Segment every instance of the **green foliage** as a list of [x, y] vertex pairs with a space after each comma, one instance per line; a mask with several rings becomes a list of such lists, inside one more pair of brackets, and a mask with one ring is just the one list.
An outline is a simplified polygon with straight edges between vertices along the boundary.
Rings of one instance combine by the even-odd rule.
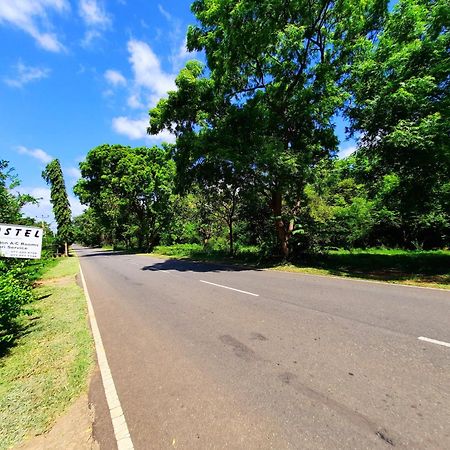
[[106, 233], [94, 211], [92, 208], [88, 208], [81, 214], [73, 219], [73, 237], [74, 241], [80, 244], [93, 247], [102, 245], [104, 241], [104, 237]]
[[[92, 338], [87, 321], [86, 302], [83, 291], [76, 283], [75, 276], [79, 269], [77, 257], [52, 259], [52, 269], [38, 275], [44, 282], [34, 290], [35, 296], [40, 299], [29, 306], [32, 317], [28, 320], [23, 320], [20, 338], [9, 352], [2, 357], [0, 367], [0, 449], [18, 448], [25, 441], [35, 435], [43, 435], [51, 429], [57, 418], [62, 415], [80, 394], [87, 391], [94, 357]], [[45, 283], [45, 280], [60, 278], [57, 283]], [[44, 447], [53, 447], [46, 441]]]
[[284, 256], [289, 254], [289, 240], [294, 228], [300, 204], [304, 198], [303, 189], [316, 163], [322, 158], [335, 152], [338, 142], [334, 133], [333, 116], [347, 97], [340, 81], [354, 41], [379, 25], [377, 21], [384, 7], [384, 2], [347, 0], [336, 2], [282, 2], [246, 0], [227, 1], [223, 0], [210, 1], [198, 0], [192, 4], [192, 10], [199, 23], [188, 30], [188, 46], [190, 50], [205, 51], [210, 77], [203, 77], [200, 65], [191, 62], [180, 73], [176, 81], [178, 90], [169, 94], [169, 98], [161, 101], [150, 113], [150, 133], [156, 133], [166, 128], [176, 133], [177, 139], [175, 154], [184, 175], [190, 176], [201, 165], [212, 163], [219, 167], [226, 161], [231, 165], [240, 188], [246, 186], [250, 177], [253, 185], [266, 194], [272, 209], [272, 216]]
[[[36, 266], [40, 263], [34, 263], [22, 260], [10, 259], [0, 257], [0, 344], [4, 344], [12, 341], [16, 335], [17, 331], [18, 320], [25, 311], [24, 306], [31, 301], [32, 297], [31, 288], [31, 281], [34, 279]], [[37, 201], [28, 195], [14, 194], [12, 190], [20, 184], [14, 170], [10, 168], [7, 161], [0, 161], [0, 223], [8, 223], [36, 225], [33, 220], [23, 217], [21, 209], [26, 203], [35, 202]]]
[[115, 245], [123, 241], [128, 249], [134, 247], [148, 250], [159, 241], [161, 232], [169, 227], [173, 211], [172, 206], [174, 201], [173, 187], [175, 168], [174, 162], [170, 158], [170, 147], [133, 148], [116, 145], [103, 145], [90, 150], [85, 161], [80, 164], [82, 177], [74, 188], [82, 203], [88, 205], [91, 211], [83, 219], [89, 220], [94, 234], [103, 234], [103, 242]]
[[46, 167], [42, 174], [42, 176], [46, 182], [50, 185], [51, 195], [51, 201], [56, 222], [57, 222], [57, 239], [60, 239], [61, 244], [65, 244], [65, 253], [68, 257], [67, 248], [67, 244], [71, 242], [72, 238], [72, 229], [71, 210], [60, 163], [58, 159], [53, 159]]
[[28, 280], [22, 264], [22, 266], [18, 264], [12, 267], [4, 262], [0, 260], [0, 343], [9, 342], [13, 340], [16, 334], [17, 320], [24, 311], [23, 307], [33, 299], [31, 290], [31, 286]]
[[414, 242], [430, 247], [448, 244], [450, 229], [450, 209], [448, 179], [450, 171], [450, 77], [450, 37], [449, 28], [450, 7], [447, 0], [400, 0], [386, 20], [383, 30], [374, 44], [369, 39], [361, 40], [349, 82], [354, 97], [348, 109], [353, 131], [362, 133], [361, 151], [368, 159], [370, 168], [367, 182], [377, 185], [382, 176], [396, 176], [397, 183], [392, 189], [391, 197], [395, 199], [395, 209], [402, 232], [401, 244], [407, 246]]
[[21, 224], [24, 219], [21, 212], [21, 208], [28, 203], [36, 203], [37, 200], [26, 194], [14, 194], [13, 189], [19, 186], [20, 183], [13, 169], [9, 167], [9, 162], [0, 159], [0, 223], [12, 223]]
[[357, 173], [350, 160], [323, 161], [317, 168], [312, 182], [305, 187], [306, 205], [303, 209], [305, 228], [298, 238], [301, 244], [312, 249], [321, 249], [329, 247], [352, 247], [357, 244], [362, 245], [367, 244], [367, 238], [375, 223], [376, 203], [369, 198], [364, 184], [358, 182]]
[[[450, 184], [449, 51], [449, 6], [445, 0], [400, 0], [389, 13], [386, 0], [355, 0], [286, 2], [267, 0], [195, 0], [191, 7], [198, 23], [188, 29], [188, 49], [205, 51], [207, 66], [190, 60], [176, 77], [176, 88], [151, 109], [148, 132], [154, 135], [166, 129], [176, 136], [176, 145], [149, 149], [104, 145], [91, 150], [81, 167], [83, 178], [76, 186], [77, 195], [91, 208], [77, 220], [77, 239], [82, 243], [120, 245], [150, 249], [156, 244], [201, 245], [203, 252], [216, 251], [235, 254], [244, 246], [257, 246], [263, 255], [297, 256], [305, 251], [320, 253], [335, 247], [351, 248], [376, 246], [434, 248], [450, 245]], [[343, 160], [336, 159], [338, 140], [334, 131], [337, 114], [346, 114], [351, 126], [348, 134], [358, 137], [358, 152]]]

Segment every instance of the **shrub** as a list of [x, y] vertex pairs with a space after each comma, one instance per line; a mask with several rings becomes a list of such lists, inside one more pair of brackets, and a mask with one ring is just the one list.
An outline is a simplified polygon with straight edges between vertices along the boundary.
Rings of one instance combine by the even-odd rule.
[[32, 300], [33, 296], [30, 285], [26, 282], [20, 269], [12, 269], [3, 273], [0, 272], [0, 343], [9, 342], [14, 339], [17, 320], [24, 311], [23, 307]]

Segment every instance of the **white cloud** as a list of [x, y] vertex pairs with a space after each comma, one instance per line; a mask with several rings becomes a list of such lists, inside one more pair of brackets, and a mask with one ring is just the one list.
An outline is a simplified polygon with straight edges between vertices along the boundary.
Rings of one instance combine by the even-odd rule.
[[141, 102], [139, 93], [135, 93], [137, 92], [133, 93], [128, 97], [127, 102], [128, 106], [134, 109], [141, 109], [145, 108], [145, 105]]
[[160, 98], [166, 95], [169, 90], [175, 90], [176, 87], [174, 82], [175, 78], [175, 74], [166, 73], [162, 70], [160, 61], [149, 45], [145, 42], [132, 39], [128, 43], [128, 50], [130, 54], [129, 60], [131, 64], [134, 76], [136, 86], [148, 89], [151, 94], [156, 95]]
[[166, 19], [166, 20], [171, 21], [172, 19], [172, 15], [164, 9], [162, 5], [160, 4], [158, 4], [158, 8], [160, 12]]
[[36, 80], [47, 78], [51, 72], [49, 68], [27, 66], [21, 62], [18, 62], [14, 67], [16, 73], [14, 78], [7, 78], [3, 81], [8, 85], [14, 87], [23, 87], [24, 85]]
[[110, 69], [105, 72], [104, 76], [107, 82], [112, 85], [115, 86], [124, 86], [128, 83], [127, 82], [125, 78], [120, 72], [115, 70]]
[[88, 29], [85, 33], [84, 37], [81, 41], [81, 45], [86, 48], [90, 46], [94, 40], [101, 37], [102, 35], [103, 34], [99, 31], [94, 29]]
[[[38, 204], [28, 204], [23, 207], [22, 211], [26, 216], [34, 218], [39, 221], [44, 221], [50, 224], [52, 229], [56, 231], [56, 225], [50, 200], [50, 189], [43, 187], [21, 187], [16, 190], [22, 194], [28, 194], [38, 200]], [[86, 208], [79, 201], [75, 196], [68, 194], [68, 198], [71, 205], [72, 216], [80, 215]]]
[[180, 46], [175, 56], [180, 60], [185, 60], [191, 57], [192, 57], [187, 48], [187, 38], [185, 38], [183, 42]]
[[353, 145], [349, 146], [348, 147], [339, 149], [339, 151], [338, 155], [340, 159], [346, 158], [347, 157], [354, 153], [357, 149], [357, 146]]
[[86, 206], [82, 205], [79, 200], [75, 197], [71, 195], [68, 196], [71, 207], [72, 217], [74, 217], [80, 215], [86, 208]]
[[147, 134], [147, 128], [149, 125], [149, 120], [145, 117], [137, 119], [131, 119], [128, 117], [121, 116], [113, 119], [112, 127], [118, 133], [126, 136], [130, 139], [144, 139], [149, 142], [164, 142], [173, 143], [175, 140], [175, 136], [165, 130], [157, 135], [152, 136]]
[[189, 52], [187, 48], [187, 39], [186, 37], [176, 51], [172, 52], [169, 58], [171, 62], [174, 71], [178, 71], [184, 66], [185, 62], [191, 59], [198, 59], [198, 52]]
[[54, 222], [54, 218], [52, 210], [52, 206], [50, 200], [50, 189], [41, 187], [21, 187], [16, 190], [22, 194], [26, 194], [30, 195], [35, 198], [39, 202], [36, 204], [26, 204], [22, 209], [23, 215], [34, 218], [40, 221], [44, 221], [51, 224], [53, 229], [55, 229], [56, 225]]
[[51, 156], [43, 150], [41, 149], [29, 149], [24, 146], [19, 146], [17, 149], [18, 153], [27, 155], [37, 159], [43, 163], [48, 164], [51, 160], [52, 162], [53, 157]]
[[85, 48], [91, 45], [92, 41], [102, 36], [103, 31], [111, 27], [112, 21], [111, 17], [105, 10], [104, 6], [96, 0], [79, 0], [79, 13], [87, 28], [85, 35], [81, 43]]
[[[162, 5], [158, 3], [158, 8], [160, 12], [169, 24], [168, 30], [164, 30], [165, 39], [169, 40], [172, 50], [170, 53], [169, 60], [171, 62], [173, 71], [178, 72], [183, 66], [188, 59], [198, 58], [197, 52], [190, 53], [187, 49], [187, 44], [186, 31], [181, 20], [174, 16], [164, 9]], [[157, 34], [159, 34], [159, 30], [157, 30]]]
[[81, 173], [79, 169], [75, 167], [68, 167], [63, 170], [63, 171], [65, 174], [72, 178], [78, 179], [81, 178]]
[[166, 96], [168, 91], [177, 89], [174, 81], [176, 75], [164, 71], [161, 66], [161, 62], [148, 44], [142, 41], [132, 40], [128, 41], [129, 60], [133, 74], [133, 82], [127, 102], [130, 107], [134, 109], [141, 109], [155, 106], [160, 99]]
[[80, 0], [79, 7], [79, 12], [81, 17], [87, 26], [97, 26], [103, 28], [108, 28], [111, 24], [111, 18], [106, 12], [103, 6], [96, 1], [98, 0]]
[[[133, 82], [130, 88], [127, 102], [129, 107], [140, 110], [155, 106], [160, 99], [167, 96], [167, 92], [176, 89], [175, 80], [175, 74], [165, 72], [161, 67], [161, 63], [157, 56], [149, 45], [142, 41], [132, 39], [128, 42], [129, 60], [133, 74]], [[167, 142], [173, 142], [174, 138], [170, 133], [166, 132], [156, 136], [151, 136], [147, 135], [146, 130], [148, 126], [148, 116], [141, 115], [143, 117], [135, 118], [122, 116], [113, 118], [112, 124], [113, 130], [120, 134], [124, 135], [131, 139], [144, 139], [148, 141]]]
[[39, 46], [48, 51], [57, 52], [62, 52], [65, 48], [56, 35], [51, 29], [51, 25], [48, 16], [49, 11], [54, 11], [61, 14], [71, 9], [68, 0], [0, 0], [0, 24], [5, 23], [20, 29], [33, 37]]
[[135, 120], [127, 117], [121, 116], [113, 118], [112, 124], [113, 128], [117, 133], [122, 134], [126, 136], [131, 139], [141, 139], [146, 138], [147, 134], [146, 130], [148, 126], [148, 120], [144, 119], [139, 119]]

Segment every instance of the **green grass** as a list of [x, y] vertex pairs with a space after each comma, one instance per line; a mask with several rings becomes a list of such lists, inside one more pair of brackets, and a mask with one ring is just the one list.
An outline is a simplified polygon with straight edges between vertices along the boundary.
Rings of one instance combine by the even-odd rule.
[[306, 255], [289, 262], [273, 259], [265, 259], [260, 256], [257, 247], [245, 247], [239, 250], [233, 258], [228, 257], [225, 251], [206, 250], [200, 245], [183, 244], [185, 245], [161, 246], [155, 248], [153, 255], [177, 258], [185, 258], [206, 261], [232, 263], [280, 270], [322, 275], [329, 275], [358, 278], [414, 285], [450, 289], [450, 250], [430, 251], [413, 251], [393, 249], [372, 249], [336, 250], [320, 255]]
[[158, 256], [156, 255], [178, 258], [198, 259], [204, 261], [221, 262], [245, 264], [257, 264], [260, 262], [261, 258], [258, 247], [254, 246], [237, 247], [235, 255], [230, 257], [227, 250], [221, 250], [209, 248], [205, 248], [199, 244], [176, 244], [178, 245], [166, 246], [156, 246], [151, 255]]
[[292, 263], [281, 264], [273, 269], [323, 275], [330, 275], [357, 278], [428, 287], [434, 287], [446, 289], [450, 289], [450, 251], [414, 251], [379, 249], [349, 251], [343, 250], [332, 251], [324, 255], [316, 255], [303, 258], [303, 260]]
[[86, 303], [82, 289], [76, 283], [75, 276], [78, 271], [78, 261], [76, 257], [58, 259], [46, 269], [43, 277], [35, 291], [38, 299], [31, 306], [33, 315], [23, 320], [23, 331], [16, 344], [0, 360], [0, 449], [8, 449], [18, 444], [28, 437], [44, 433], [49, 430], [57, 417], [65, 411], [74, 399], [87, 390], [89, 374], [93, 365], [93, 344], [87, 321]]

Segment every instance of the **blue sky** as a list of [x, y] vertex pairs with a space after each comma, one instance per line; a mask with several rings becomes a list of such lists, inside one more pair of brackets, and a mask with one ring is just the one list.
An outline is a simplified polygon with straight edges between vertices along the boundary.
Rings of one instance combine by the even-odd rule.
[[[173, 88], [175, 75], [188, 59], [203, 57], [186, 53], [185, 38], [187, 26], [195, 21], [190, 11], [191, 0], [165, 0], [164, 2], [137, 0], [0, 0], [0, 158], [10, 161], [22, 181], [21, 190], [43, 199], [38, 207], [26, 207], [25, 212], [29, 215], [52, 221], [48, 189], [40, 175], [47, 162], [56, 157], [60, 159], [65, 176], [74, 214], [78, 214], [83, 210], [72, 194], [72, 188], [79, 175], [78, 164], [90, 149], [103, 143], [117, 143], [134, 146], [155, 144], [171, 140], [172, 136], [165, 134], [156, 138], [147, 136], [148, 111], [168, 90]], [[352, 144], [343, 142], [343, 152], [353, 148]], [[343, 139], [343, 129], [337, 132]]]

